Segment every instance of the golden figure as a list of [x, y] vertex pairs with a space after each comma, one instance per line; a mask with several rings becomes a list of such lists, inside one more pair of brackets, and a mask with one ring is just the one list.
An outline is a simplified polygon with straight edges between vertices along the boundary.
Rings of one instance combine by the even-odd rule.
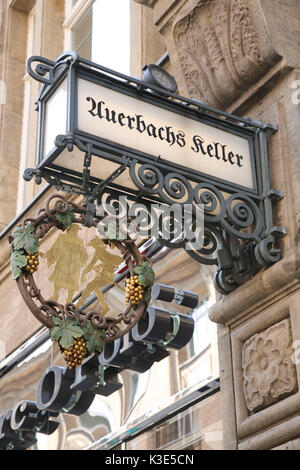
[[79, 281], [81, 268], [86, 264], [88, 258], [88, 254], [84, 244], [83, 240], [78, 237], [78, 232], [81, 228], [76, 224], [72, 224], [71, 228], [66, 233], [60, 234], [50, 249], [47, 253], [41, 253], [42, 257], [47, 259], [48, 267], [52, 266], [55, 262], [55, 266], [53, 271], [49, 278], [53, 285], [54, 289], [52, 299], [57, 302], [59, 297], [59, 293], [60, 289], [67, 289], [67, 303], [72, 302], [73, 298], [80, 288]]
[[114, 282], [114, 267], [119, 265], [124, 260], [119, 256], [114, 255], [107, 250], [108, 246], [102, 240], [95, 236], [87, 245], [93, 247], [95, 251], [92, 260], [85, 268], [82, 274], [81, 282], [85, 282], [86, 276], [89, 272], [94, 271], [96, 274], [95, 278], [87, 284], [77, 305], [78, 308], [83, 305], [87, 297], [93, 293], [96, 294], [102, 306], [102, 314], [105, 315], [109, 309], [105, 300], [103, 292], [101, 291], [101, 287], [103, 287]]

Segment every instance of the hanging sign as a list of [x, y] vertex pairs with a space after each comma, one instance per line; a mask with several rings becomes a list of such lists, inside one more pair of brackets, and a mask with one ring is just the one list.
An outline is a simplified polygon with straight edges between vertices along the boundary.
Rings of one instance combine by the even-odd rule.
[[[37, 219], [27, 219], [12, 231], [10, 238], [11, 248], [11, 265], [13, 277], [17, 282], [20, 292], [26, 304], [35, 317], [45, 326], [49, 328], [52, 341], [58, 342], [67, 364], [70, 369], [77, 367], [86, 356], [95, 352], [101, 353], [106, 342], [114, 341], [130, 331], [142, 317], [147, 309], [151, 296], [151, 290], [154, 280], [154, 272], [148, 260], [140, 253], [133, 240], [121, 233], [121, 220], [107, 220], [105, 238], [94, 237], [88, 244], [94, 249], [94, 256], [87, 265], [88, 254], [78, 234], [81, 225], [96, 227], [104, 217], [94, 215], [90, 216], [85, 201], [80, 204], [76, 204], [59, 195], [53, 195], [48, 198], [45, 209], [40, 209]], [[112, 316], [107, 315], [108, 309], [101, 287], [114, 282], [114, 266], [119, 265], [122, 261], [126, 262], [129, 270], [124, 298], [123, 312], [117, 312]], [[48, 267], [53, 267], [49, 280], [53, 285], [53, 294], [51, 300], [44, 298], [36, 283], [34, 275], [38, 268], [40, 257], [47, 258]], [[62, 232], [47, 253], [38, 252], [40, 241], [52, 228]], [[95, 291], [101, 305], [100, 310], [85, 312], [81, 310], [87, 297]], [[67, 291], [66, 303], [61, 305], [58, 301], [60, 289]], [[113, 244], [123, 257], [107, 252], [107, 244]], [[86, 285], [80, 294], [78, 288], [82, 283]], [[91, 272], [95, 275], [90, 281], [86, 280]]]
[[143, 153], [160, 157], [172, 163], [187, 167], [193, 171], [204, 173], [252, 189], [254, 184], [252, 168], [251, 142], [245, 137], [205, 123], [176, 112], [161, 108], [137, 98], [105, 87], [79, 77], [78, 82], [78, 130], [116, 143]]
[[[116, 86], [112, 88], [88, 79], [78, 71], [76, 91], [72, 97], [73, 110], [73, 125], [79, 135], [88, 135], [96, 141], [101, 141], [106, 144], [104, 148], [112, 150], [116, 147], [125, 149], [135, 155], [159, 158], [175, 167], [181, 167], [191, 173], [205, 175], [242, 186], [253, 191], [256, 187], [254, 166], [253, 138], [246, 130], [230, 126], [226, 122], [216, 123], [205, 120], [181, 106], [162, 106], [160, 102], [154, 103], [142, 97], [140, 93], [133, 93]], [[57, 135], [65, 135], [68, 109], [68, 82], [66, 78], [48, 99], [45, 111], [44, 141], [42, 145], [42, 158], [53, 153], [53, 145]], [[56, 158], [56, 165], [76, 170], [79, 161], [65, 153]]]
[[[90, 163], [90, 179], [103, 180], [116, 168], [112, 163], [119, 163], [122, 155], [136, 160], [141, 164], [147, 162], [157, 164], [159, 168], [171, 171], [177, 171], [189, 179], [198, 182], [203, 180], [244, 189], [252, 193], [258, 193], [260, 183], [257, 176], [257, 170], [262, 149], [259, 142], [259, 134], [264, 131], [263, 126], [207, 107], [195, 100], [184, 99], [178, 95], [165, 93], [150, 89], [139, 80], [125, 76], [80, 58], [72, 53], [64, 55], [44, 70], [49, 70], [49, 78], [43, 78], [32, 69], [32, 63], [40, 58], [35, 56], [29, 59], [27, 69], [31, 76], [45, 83], [38, 98], [37, 104], [39, 112], [38, 159], [38, 167], [43, 171], [53, 170], [57, 172], [64, 171], [64, 179], [68, 178], [70, 182], [82, 173], [84, 154], [89, 144], [93, 158]], [[124, 179], [120, 180], [121, 186], [128, 189], [130, 182]]]
[[[149, 259], [141, 253], [131, 238], [122, 232], [123, 225], [121, 217], [112, 221], [108, 216], [104, 238], [95, 237], [87, 244], [95, 250], [90, 260], [82, 239], [77, 235], [81, 225], [86, 225], [89, 215], [85, 200], [80, 204], [76, 204], [59, 195], [53, 195], [48, 198], [45, 209], [40, 209], [36, 219], [26, 219], [23, 224], [14, 229], [10, 236], [12, 273], [27, 306], [36, 318], [49, 329], [51, 339], [57, 342], [64, 357], [66, 365], [71, 370], [80, 366], [85, 358], [96, 352], [103, 355], [102, 364], [111, 363], [117, 354], [120, 347], [120, 338], [131, 332], [135, 341], [147, 340], [150, 330], [152, 334], [150, 341], [165, 341], [167, 336], [170, 347], [178, 333], [185, 344], [190, 340], [193, 329], [193, 320], [189, 321], [192, 326], [187, 335], [181, 332], [182, 323], [177, 319], [172, 319], [169, 314], [159, 315], [163, 320], [159, 327], [154, 328], [155, 314], [149, 305], [155, 276]], [[110, 312], [101, 288], [114, 283], [114, 267], [119, 265], [123, 260], [128, 270], [124, 295], [123, 312]], [[53, 285], [52, 299], [45, 298], [36, 284], [35, 274], [38, 269], [40, 257], [46, 258], [48, 266], [53, 269], [49, 279]], [[46, 253], [39, 251], [40, 240], [52, 229], [60, 230], [60, 234]], [[85, 311], [84, 307], [87, 297], [95, 292], [101, 305], [100, 309]], [[103, 220], [103, 216], [93, 215], [88, 225], [95, 228]], [[138, 322], [143, 323], [148, 314], [149, 324], [141, 334], [137, 326]], [[61, 289], [67, 292], [66, 304], [59, 303], [59, 294]], [[107, 251], [107, 245], [116, 247], [122, 257]], [[104, 347], [108, 343], [113, 343], [113, 353], [108, 353], [110, 360]], [[121, 360], [116, 366], [122, 366], [125, 362]], [[84, 281], [82, 292], [77, 291]]]

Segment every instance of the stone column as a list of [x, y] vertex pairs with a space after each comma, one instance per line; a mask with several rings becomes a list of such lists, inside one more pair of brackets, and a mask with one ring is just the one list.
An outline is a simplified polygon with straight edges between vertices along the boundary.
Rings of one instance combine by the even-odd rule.
[[19, 85], [23, 83], [27, 35], [27, 14], [22, 11], [6, 5], [10, 2], [1, 2], [0, 7], [0, 14], [2, 20], [0, 24], [0, 73], [1, 87], [3, 92], [0, 104], [0, 166], [1, 170], [0, 175], [0, 231], [16, 216], [16, 205], [21, 138], [22, 128], [23, 96], [23, 88]]
[[[20, 165], [24, 100], [24, 76], [26, 72], [28, 25], [28, 15], [32, 8], [36, 6], [35, 13], [34, 38], [33, 43], [35, 54], [44, 55], [51, 59], [55, 58], [63, 51], [63, 31], [58, 25], [62, 23], [64, 16], [64, 2], [53, 0], [7, 0], [0, 2], [0, 232], [15, 218], [17, 209], [17, 200]], [[28, 152], [28, 162], [35, 163], [36, 140], [37, 126], [33, 124], [30, 130]], [[31, 182], [31, 191], [27, 191], [29, 202], [37, 191], [36, 185]], [[36, 123], [37, 116], [32, 103], [32, 123]], [[38, 93], [39, 85], [34, 83], [35, 97]], [[57, 32], [53, 36], [53, 31]]]
[[284, 197], [275, 207], [275, 225], [287, 227], [287, 235], [281, 239], [282, 259], [270, 268], [263, 270], [246, 283], [227, 296], [223, 296], [210, 310], [210, 319], [218, 324], [221, 387], [223, 404], [224, 448], [229, 449], [300, 449], [300, 390], [300, 357], [299, 353], [300, 337], [300, 252], [299, 248], [300, 236], [300, 115], [299, 111], [300, 93], [300, 19], [300, 4], [298, 0], [158, 0], [147, 3], [154, 8], [154, 23], [164, 39], [170, 58], [173, 73], [179, 85], [180, 94], [199, 99], [208, 105], [243, 116], [278, 125], [278, 132], [270, 139], [269, 162], [272, 187], [284, 191]]
[[132, 52], [131, 57], [131, 75], [140, 78], [143, 73], [142, 69], [146, 65], [157, 62], [165, 52], [165, 47], [163, 39], [156, 29], [153, 23], [153, 10], [150, 8], [144, 8], [140, 3], [140, 1], [136, 2], [131, 0], [131, 48]]

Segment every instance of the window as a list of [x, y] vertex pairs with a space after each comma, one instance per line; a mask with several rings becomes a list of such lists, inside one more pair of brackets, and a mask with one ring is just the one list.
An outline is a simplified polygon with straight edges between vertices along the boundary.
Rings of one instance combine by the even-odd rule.
[[204, 300], [193, 312], [193, 317], [195, 322], [195, 326], [194, 333], [192, 339], [189, 344], [189, 353], [190, 357], [194, 357], [202, 352], [210, 345], [211, 341], [209, 325], [208, 310], [211, 304], [208, 300]]
[[[211, 300], [205, 299], [198, 306], [192, 313], [194, 321], [194, 332], [192, 338], [185, 348], [178, 351], [179, 364], [181, 368], [185, 368], [192, 360], [206, 351], [207, 351], [212, 342], [213, 335], [212, 326], [208, 316], [208, 312], [209, 308], [212, 304]], [[204, 376], [205, 375], [206, 371], [203, 371]], [[203, 369], [207, 369], [206, 365]]]
[[77, 52], [82, 57], [112, 69], [128, 75], [130, 74], [130, 0], [78, 0], [74, 2], [73, 0], [69, 8], [69, 14], [64, 24], [66, 31], [66, 49], [71, 49]]
[[126, 450], [150, 450], [148, 449], [172, 450], [193, 449], [193, 444], [197, 442], [196, 450], [219, 450], [223, 448], [223, 433], [220, 409], [220, 396], [217, 394], [192, 405], [184, 411], [180, 411], [174, 416], [166, 419], [159, 424], [126, 442], [125, 447]]

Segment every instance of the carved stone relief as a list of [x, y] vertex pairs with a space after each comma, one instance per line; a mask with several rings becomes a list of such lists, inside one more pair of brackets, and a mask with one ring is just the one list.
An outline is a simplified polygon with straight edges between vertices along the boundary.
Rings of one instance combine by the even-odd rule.
[[292, 339], [289, 319], [285, 319], [262, 332], [251, 337], [244, 343], [242, 350], [242, 362], [243, 390], [247, 407], [250, 412], [255, 412], [297, 391], [297, 382], [295, 366], [292, 361], [293, 354], [292, 343]]
[[173, 38], [176, 48], [177, 58], [171, 56], [171, 62], [175, 65], [179, 62], [184, 79], [186, 90], [190, 97], [200, 99], [210, 106], [225, 108], [241, 95], [251, 84], [258, 81], [269, 68], [277, 62], [280, 58], [273, 49], [263, 18], [263, 12], [257, 12], [258, 2], [251, 0], [188, 0], [178, 14], [172, 19], [173, 25]]

